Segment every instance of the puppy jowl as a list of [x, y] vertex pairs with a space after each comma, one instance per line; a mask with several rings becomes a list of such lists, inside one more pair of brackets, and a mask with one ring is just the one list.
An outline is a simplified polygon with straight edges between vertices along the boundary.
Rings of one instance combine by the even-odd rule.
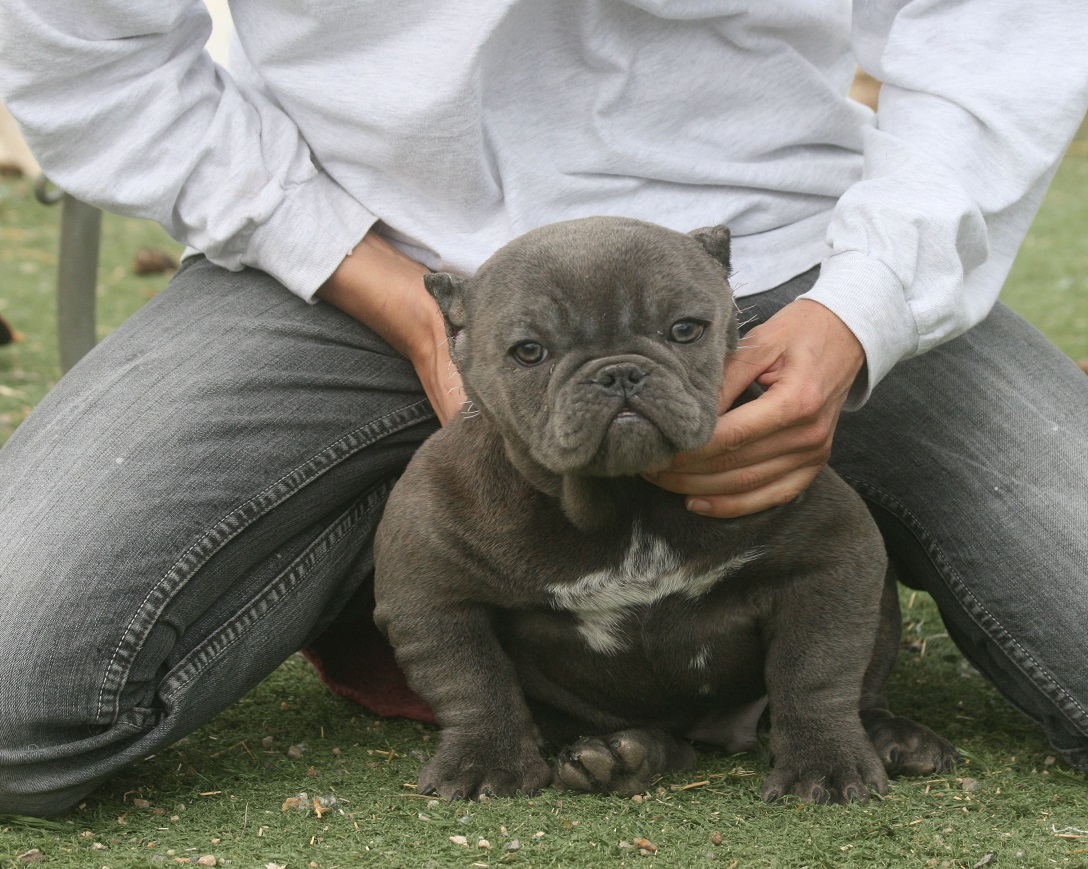
[[889, 774], [933, 772], [955, 762], [954, 748], [927, 728], [888, 712], [882, 691], [898, 645], [899, 607], [880, 536], [860, 498], [830, 470], [822, 471], [804, 495], [789, 504], [741, 519], [717, 520], [690, 513], [681, 498], [642, 477], [706, 442], [713, 432], [724, 363], [737, 344], [735, 309], [729, 283], [729, 233], [719, 226], [684, 234], [628, 218], [591, 218], [544, 226], [505, 245], [471, 278], [432, 274], [426, 280], [447, 321], [453, 355], [476, 413], [456, 419], [422, 446], [390, 497], [376, 543], [376, 620], [391, 642], [412, 687], [430, 704], [442, 729], [439, 749], [420, 773], [419, 791], [451, 799], [534, 792], [544, 787], [628, 795], [645, 791], [660, 773], [694, 765], [693, 742], [716, 743], [738, 752], [754, 746], [757, 721], [768, 709], [773, 770], [763, 787], [763, 798], [847, 802], [886, 792]]

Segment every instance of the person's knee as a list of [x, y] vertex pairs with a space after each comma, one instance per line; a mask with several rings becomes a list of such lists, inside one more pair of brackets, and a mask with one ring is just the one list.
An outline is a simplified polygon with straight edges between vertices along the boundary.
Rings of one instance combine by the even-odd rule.
[[[52, 594], [41, 592], [50, 585], [21, 576], [18, 590], [10, 588], [16, 579], [5, 571], [0, 574], [0, 720], [0, 813], [40, 816], [54, 815], [69, 809], [98, 784], [110, 756], [122, 750], [133, 734], [132, 710], [119, 712], [103, 693], [103, 678], [109, 664], [109, 615], [99, 612], [96, 619], [87, 620], [84, 615], [94, 607], [72, 597], [61, 606]], [[79, 609], [81, 617], [72, 616]]]

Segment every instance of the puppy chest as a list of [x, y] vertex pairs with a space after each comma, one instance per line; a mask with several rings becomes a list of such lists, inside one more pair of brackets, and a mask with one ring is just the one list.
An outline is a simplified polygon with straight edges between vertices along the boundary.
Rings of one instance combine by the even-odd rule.
[[[716, 587], [743, 566], [757, 560], [763, 554], [755, 549], [741, 552], [710, 566], [696, 564], [668, 545], [663, 539], [647, 533], [636, 523], [626, 550], [615, 563], [577, 576], [570, 581], [553, 583], [547, 589], [552, 608], [572, 616], [579, 638], [590, 651], [605, 655], [623, 652], [661, 632], [677, 632], [689, 636], [698, 630], [693, 622], [702, 622], [699, 603]], [[685, 623], [672, 625], [671, 620]]]

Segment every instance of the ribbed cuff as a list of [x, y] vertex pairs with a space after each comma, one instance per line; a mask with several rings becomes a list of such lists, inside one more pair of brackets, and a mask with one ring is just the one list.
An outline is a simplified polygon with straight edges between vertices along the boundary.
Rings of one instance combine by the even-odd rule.
[[819, 279], [810, 291], [800, 297], [818, 302], [836, 314], [850, 329], [862, 345], [866, 359], [866, 365], [850, 392], [844, 410], [855, 410], [863, 406], [876, 386], [898, 361], [916, 354], [918, 346], [918, 331], [913, 315], [907, 303], [902, 284], [886, 265], [858, 251], [847, 251], [829, 257], [822, 265]]
[[319, 174], [288, 191], [286, 197], [252, 235], [242, 262], [267, 272], [304, 300], [313, 301], [314, 294], [378, 219], [325, 174]]

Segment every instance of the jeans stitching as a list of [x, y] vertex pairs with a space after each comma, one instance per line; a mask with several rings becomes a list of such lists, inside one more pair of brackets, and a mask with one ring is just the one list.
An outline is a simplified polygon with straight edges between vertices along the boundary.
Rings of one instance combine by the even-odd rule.
[[129, 668], [151, 629], [167, 605], [209, 559], [252, 523], [318, 477], [381, 437], [393, 434], [425, 419], [431, 412], [427, 399], [420, 400], [390, 412], [354, 430], [312, 456], [219, 519], [182, 553], [166, 573], [149, 591], [134, 613], [114, 651], [104, 673], [97, 706], [97, 715], [101, 720], [109, 703], [110, 709], [106, 720], [113, 721], [118, 715], [120, 694]]
[[387, 481], [371, 488], [364, 497], [345, 510], [329, 528], [309, 545], [298, 557], [251, 600], [244, 609], [192, 651], [163, 679], [160, 690], [162, 695], [179, 693], [195, 679], [200, 672], [244, 636], [246, 631], [300, 588], [299, 579], [319, 564], [331, 554], [337, 542], [359, 523], [361, 519], [383, 504], [393, 484]]
[[1006, 652], [1011, 660], [1031, 683], [1046, 695], [1072, 721], [1076, 721], [1079, 729], [1088, 733], [1088, 713], [1069, 692], [1064, 689], [1047, 669], [1004, 628], [999, 619], [982, 605], [949, 562], [938, 545], [928, 534], [922, 521], [900, 501], [890, 494], [856, 478], [843, 473], [839, 474], [865, 497], [885, 508], [905, 522], [910, 530], [923, 546], [927, 554], [951, 592], [962, 602], [965, 611], [976, 623], [980, 630]]

